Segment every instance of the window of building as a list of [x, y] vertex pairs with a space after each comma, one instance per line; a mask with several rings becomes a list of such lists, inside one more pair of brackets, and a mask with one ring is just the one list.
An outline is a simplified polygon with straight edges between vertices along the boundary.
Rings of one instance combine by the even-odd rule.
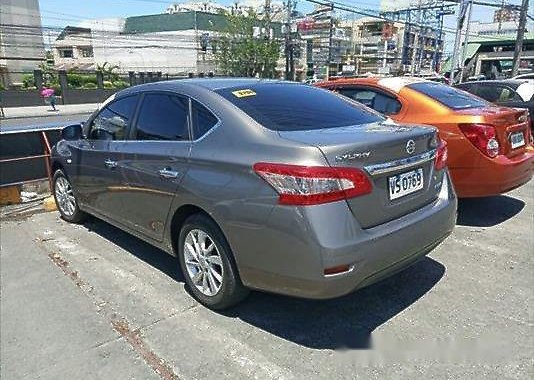
[[81, 48], [80, 50], [81, 56], [86, 58], [91, 57], [93, 57], [93, 49], [92, 47], [88, 47], [86, 48]]
[[58, 52], [60, 52], [60, 57], [63, 58], [73, 58], [73, 49], [62, 49]]
[[136, 140], [189, 140], [188, 123], [188, 104], [187, 99], [176, 96], [164, 94], [149, 94], [144, 96], [136, 127], [137, 128], [136, 135]]

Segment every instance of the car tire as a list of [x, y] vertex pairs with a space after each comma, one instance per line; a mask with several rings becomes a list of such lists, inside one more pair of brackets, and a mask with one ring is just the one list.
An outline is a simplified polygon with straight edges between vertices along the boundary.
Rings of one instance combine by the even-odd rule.
[[202, 304], [211, 309], [220, 310], [230, 307], [240, 302], [248, 295], [249, 291], [241, 282], [232, 252], [222, 232], [215, 222], [204, 214], [195, 214], [185, 221], [178, 238], [178, 258], [185, 282], [192, 295]]
[[87, 214], [79, 209], [78, 203], [71, 184], [68, 178], [62, 170], [58, 169], [54, 174], [52, 184], [53, 182], [53, 193], [56, 204], [62, 218], [67, 221], [73, 223], [81, 223], [87, 218]]

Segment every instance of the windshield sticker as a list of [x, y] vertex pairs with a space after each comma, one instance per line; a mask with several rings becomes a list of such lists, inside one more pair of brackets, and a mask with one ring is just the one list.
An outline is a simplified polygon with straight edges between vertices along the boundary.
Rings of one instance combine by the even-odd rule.
[[232, 92], [232, 94], [238, 98], [248, 97], [253, 96], [257, 95], [256, 94], [253, 90], [249, 89], [243, 89], [241, 90], [237, 90]]

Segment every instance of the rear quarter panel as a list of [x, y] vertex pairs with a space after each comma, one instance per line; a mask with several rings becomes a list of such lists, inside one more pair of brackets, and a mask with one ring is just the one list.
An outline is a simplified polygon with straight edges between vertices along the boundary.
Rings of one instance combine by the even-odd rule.
[[[173, 201], [169, 215], [170, 220], [180, 207], [191, 205], [198, 207], [208, 214], [218, 225], [224, 234], [232, 250], [243, 281], [248, 286], [255, 287], [254, 280], [249, 274], [252, 268], [260, 268], [264, 271], [282, 273], [291, 270], [292, 266], [283, 265], [288, 260], [288, 246], [292, 249], [293, 259], [300, 262], [308, 272], [313, 268], [321, 267], [319, 251], [313, 253], [314, 237], [309, 235], [310, 228], [306, 218], [294, 207], [282, 207], [278, 205], [278, 194], [261, 178], [253, 170], [253, 165], [258, 162], [273, 162], [312, 165], [326, 165], [325, 158], [316, 147], [296, 143], [280, 138], [277, 132], [264, 128], [234, 106], [217, 95], [215, 102], [208, 104], [204, 98], [203, 102], [222, 122], [209, 133], [192, 144], [188, 170]], [[172, 236], [169, 229], [167, 243], [170, 248], [176, 236]], [[166, 226], [172, 225], [169, 220]]]

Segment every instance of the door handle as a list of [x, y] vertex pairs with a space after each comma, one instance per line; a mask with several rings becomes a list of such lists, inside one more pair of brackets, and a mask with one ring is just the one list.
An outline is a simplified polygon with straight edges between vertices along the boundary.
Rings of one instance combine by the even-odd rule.
[[168, 168], [165, 168], [158, 171], [160, 177], [167, 179], [174, 179], [178, 177], [179, 173], [178, 171], [174, 171]]
[[105, 166], [110, 169], [116, 168], [118, 165], [117, 161], [114, 161], [110, 159], [106, 159], [104, 162]]

